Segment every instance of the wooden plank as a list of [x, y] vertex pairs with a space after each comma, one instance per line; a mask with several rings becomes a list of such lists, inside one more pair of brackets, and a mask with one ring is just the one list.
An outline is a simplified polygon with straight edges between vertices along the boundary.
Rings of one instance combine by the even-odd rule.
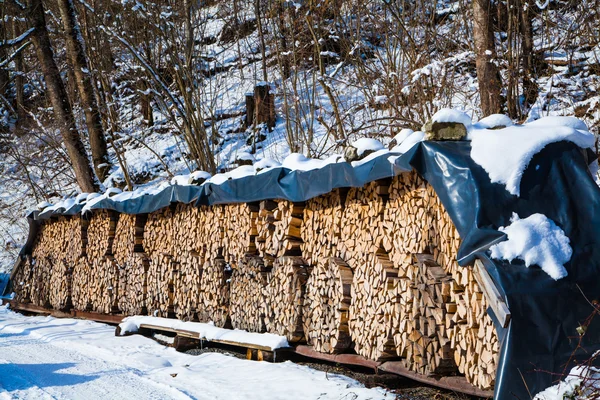
[[[164, 331], [174, 333], [181, 336], [192, 338], [205, 341], [233, 346], [241, 347], [258, 350], [267, 351], [274, 351], [274, 350], [269, 347], [256, 344], [241, 342], [219, 339], [208, 339], [204, 337], [201, 338], [199, 333], [190, 331], [167, 327], [157, 325], [147, 324], [140, 324], [140, 329], [147, 329], [157, 331]], [[275, 351], [289, 350], [291, 348], [279, 348]]]
[[41, 306], [38, 306], [31, 303], [21, 303], [14, 301], [9, 302], [11, 310], [15, 310], [28, 312], [48, 315], [52, 313], [53, 309], [48, 309]]
[[77, 318], [91, 320], [98, 322], [106, 323], [111, 324], [118, 324], [122, 322], [124, 315], [118, 315], [104, 314], [92, 312], [82, 311], [76, 310], [72, 310], [69, 316], [73, 318]]
[[500, 294], [494, 282], [480, 259], [476, 259], [474, 267], [474, 276], [485, 296], [496, 317], [503, 328], [507, 327], [510, 321], [511, 315], [510, 311]]
[[308, 357], [321, 360], [343, 364], [360, 366], [370, 368], [376, 370], [381, 364], [380, 362], [369, 360], [359, 355], [353, 354], [331, 354], [321, 353], [313, 349], [312, 346], [302, 345], [298, 345], [295, 349], [295, 353]]
[[288, 347], [282, 348], [272, 349], [269, 347], [255, 344], [240, 342], [226, 340], [216, 339], [211, 340], [203, 339], [209, 342], [218, 343], [228, 345], [248, 348], [257, 350], [273, 352], [274, 351], [285, 351], [292, 349]]
[[176, 329], [177, 328], [166, 327], [158, 325], [146, 324], [140, 324], [139, 329], [147, 329], [157, 331], [161, 331], [175, 333], [181, 336], [189, 338], [200, 339], [199, 333], [186, 330]]
[[426, 376], [409, 370], [403, 366], [403, 361], [388, 361], [380, 365], [378, 370], [403, 376], [419, 382], [446, 389], [474, 396], [486, 398], [493, 398], [493, 391], [486, 390], [482, 390], [473, 386], [467, 382], [466, 378], [461, 376], [446, 376], [442, 377]]

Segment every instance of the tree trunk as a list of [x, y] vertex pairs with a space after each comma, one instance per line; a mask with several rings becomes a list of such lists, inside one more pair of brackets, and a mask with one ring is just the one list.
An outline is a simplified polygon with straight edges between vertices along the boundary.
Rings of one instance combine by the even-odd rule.
[[57, 121], [74, 170], [77, 182], [83, 192], [94, 192], [99, 190], [99, 184], [88, 159], [85, 148], [76, 126], [70, 102], [67, 96], [65, 87], [56, 64], [46, 25], [44, 8], [41, 0], [30, 0], [28, 17], [30, 26], [35, 29], [32, 39], [45, 81], [47, 94], [50, 98], [53, 108], [53, 112]]
[[83, 38], [77, 23], [74, 6], [70, 0], [58, 0], [58, 4], [65, 34], [65, 39], [67, 50], [67, 55], [72, 68], [75, 79], [75, 83], [84, 111], [89, 138], [93, 164], [97, 175], [102, 182], [105, 179], [110, 168], [106, 141], [99, 111], [95, 97], [88, 63], [84, 50]]
[[533, 29], [532, 25], [533, 21], [531, 13], [532, 5], [527, 0], [521, 3], [520, 12], [520, 23], [522, 42], [523, 84], [526, 105], [531, 105], [535, 103], [538, 93], [538, 88], [537, 83], [533, 80], [534, 72], [534, 50]]
[[[0, 96], [7, 97], [9, 85], [9, 76], [8, 65], [0, 68]], [[3, 22], [0, 25], [0, 42], [7, 41], [6, 23], [4, 21], [4, 10], [0, 8], [0, 18]], [[0, 46], [0, 61], [6, 60], [8, 53], [5, 46]]]
[[476, 66], [479, 85], [482, 112], [485, 116], [501, 112], [501, 103], [500, 98], [501, 84], [499, 74], [496, 65], [492, 62], [496, 56], [494, 35], [492, 21], [491, 9], [489, 0], [473, 0], [473, 7], [474, 26], [473, 30], [476, 56]]
[[183, 3], [185, 15], [185, 51], [186, 67], [188, 71], [192, 71], [192, 66], [194, 46], [194, 31], [192, 21], [192, 6], [190, 0], [183, 0]]
[[[23, 56], [22, 52], [20, 52], [15, 58], [15, 70], [16, 74], [15, 79], [15, 107], [17, 114], [17, 123], [20, 124], [25, 120], [26, 116], [24, 101], [25, 103], [24, 80], [25, 68], [23, 60]], [[21, 34], [21, 30], [17, 21], [18, 20], [13, 20], [12, 29], [12, 33], [15, 38]]]

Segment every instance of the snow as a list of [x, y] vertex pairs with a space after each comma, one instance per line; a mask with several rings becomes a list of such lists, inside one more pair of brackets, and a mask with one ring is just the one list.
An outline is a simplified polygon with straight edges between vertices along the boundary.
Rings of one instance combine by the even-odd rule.
[[583, 122], [574, 117], [544, 117], [539, 120], [522, 125], [517, 125], [498, 130], [474, 129], [468, 134], [471, 141], [471, 156], [475, 162], [483, 167], [489, 175], [492, 182], [504, 184], [509, 192], [515, 196], [520, 196], [520, 182], [523, 174], [531, 159], [547, 145], [558, 141], [569, 141], [583, 148], [593, 148], [595, 139]]
[[506, 127], [514, 125], [513, 121], [508, 116], [501, 114], [493, 114], [480, 120], [472, 126], [477, 129], [491, 129], [501, 127]]
[[425, 139], [425, 133], [421, 131], [412, 132], [408, 133], [405, 132], [406, 136], [402, 142], [398, 142], [398, 145], [392, 148], [391, 151], [403, 154], [410, 150], [413, 146]]
[[281, 166], [281, 163], [278, 162], [269, 158], [263, 158], [255, 163], [254, 166], [256, 171], [259, 172], [259, 171], [271, 168], [276, 168]]
[[555, 400], [572, 399], [589, 400], [597, 398], [597, 394], [600, 387], [600, 369], [594, 367], [576, 366], [570, 371], [568, 376], [561, 382], [540, 392], [535, 396], [534, 400]]
[[273, 350], [281, 348], [290, 347], [288, 342], [285, 337], [268, 333], [254, 333], [236, 329], [232, 330], [217, 327], [212, 323], [185, 322], [179, 320], [164, 318], [144, 316], [135, 316], [125, 318], [120, 325], [123, 334], [130, 333], [136, 333], [142, 324], [153, 325], [171, 329], [184, 330], [197, 333], [203, 338], [207, 340], [224, 340], [257, 345], [267, 347]]
[[360, 138], [352, 143], [351, 146], [357, 149], [357, 154], [360, 158], [365, 152], [369, 151], [374, 152], [383, 149], [384, 147], [382, 143], [375, 139], [369, 138]]
[[409, 137], [414, 131], [412, 129], [404, 128], [393, 138], [395, 141], [397, 146], [403, 143], [405, 139]]
[[333, 155], [323, 160], [317, 159], [312, 159], [308, 158], [302, 154], [298, 153], [293, 153], [286, 157], [282, 163], [282, 167], [292, 170], [308, 171], [325, 167], [327, 165], [344, 161], [343, 156], [339, 155]]
[[467, 129], [467, 130], [471, 127], [472, 123], [471, 117], [462, 111], [454, 109], [444, 108], [435, 113], [432, 118], [432, 122], [445, 123], [460, 123], [464, 125]]
[[52, 204], [46, 201], [43, 201], [37, 204], [37, 208], [40, 210], [42, 210], [48, 207], [51, 207], [52, 205]]
[[308, 399], [337, 400], [341, 399], [366, 400], [393, 399], [394, 395], [380, 388], [368, 389], [356, 381], [341, 375], [323, 372], [289, 362], [277, 363], [259, 362], [240, 359], [225, 354], [207, 353], [197, 356], [180, 353], [143, 336], [114, 337], [114, 327], [89, 321], [48, 317], [26, 317], [11, 311], [3, 305], [0, 309], [0, 366], [4, 372], [0, 376], [0, 398], [41, 399], [133, 399], [228, 399]]
[[500, 227], [499, 230], [507, 235], [508, 240], [498, 243], [490, 248], [492, 258], [508, 260], [510, 262], [515, 259], [523, 260], [526, 266], [537, 265], [552, 278], [556, 280], [566, 277], [568, 273], [563, 265], [571, 260], [572, 250], [569, 239], [560, 227], [544, 215], [537, 213], [521, 220], [516, 213], [513, 213], [510, 226]]
[[239, 152], [236, 154], [232, 155], [231, 159], [230, 157], [230, 161], [231, 163], [235, 163], [238, 161], [250, 161], [254, 163], [255, 159], [253, 155], [248, 152]]

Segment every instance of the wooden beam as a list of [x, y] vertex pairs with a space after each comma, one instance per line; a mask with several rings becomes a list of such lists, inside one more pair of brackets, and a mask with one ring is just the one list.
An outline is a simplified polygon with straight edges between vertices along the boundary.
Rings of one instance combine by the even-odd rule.
[[483, 263], [480, 259], [476, 259], [474, 267], [474, 276], [485, 296], [496, 317], [503, 328], [507, 327], [511, 318], [511, 314], [509, 308], [500, 294], [493, 280], [487, 271]]
[[343, 364], [360, 366], [370, 368], [376, 370], [381, 364], [380, 362], [369, 360], [359, 355], [353, 354], [328, 354], [319, 352], [313, 349], [312, 346], [298, 345], [295, 349], [295, 353], [297, 354], [316, 359]]
[[493, 398], [493, 391], [479, 389], [468, 383], [465, 377], [461, 376], [442, 376], [444, 377], [426, 376], [409, 370], [403, 365], [405, 361], [388, 361], [380, 365], [378, 370], [403, 376], [419, 382], [445, 389], [454, 391], [470, 395], [486, 398]]

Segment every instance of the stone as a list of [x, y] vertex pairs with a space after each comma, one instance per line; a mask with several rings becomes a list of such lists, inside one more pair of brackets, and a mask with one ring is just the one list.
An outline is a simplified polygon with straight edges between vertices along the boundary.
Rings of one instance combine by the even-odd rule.
[[455, 141], [464, 139], [467, 134], [467, 128], [462, 123], [454, 122], [435, 122], [429, 121], [421, 128], [425, 133], [425, 140], [435, 140], [439, 141], [448, 140], [453, 140]]

